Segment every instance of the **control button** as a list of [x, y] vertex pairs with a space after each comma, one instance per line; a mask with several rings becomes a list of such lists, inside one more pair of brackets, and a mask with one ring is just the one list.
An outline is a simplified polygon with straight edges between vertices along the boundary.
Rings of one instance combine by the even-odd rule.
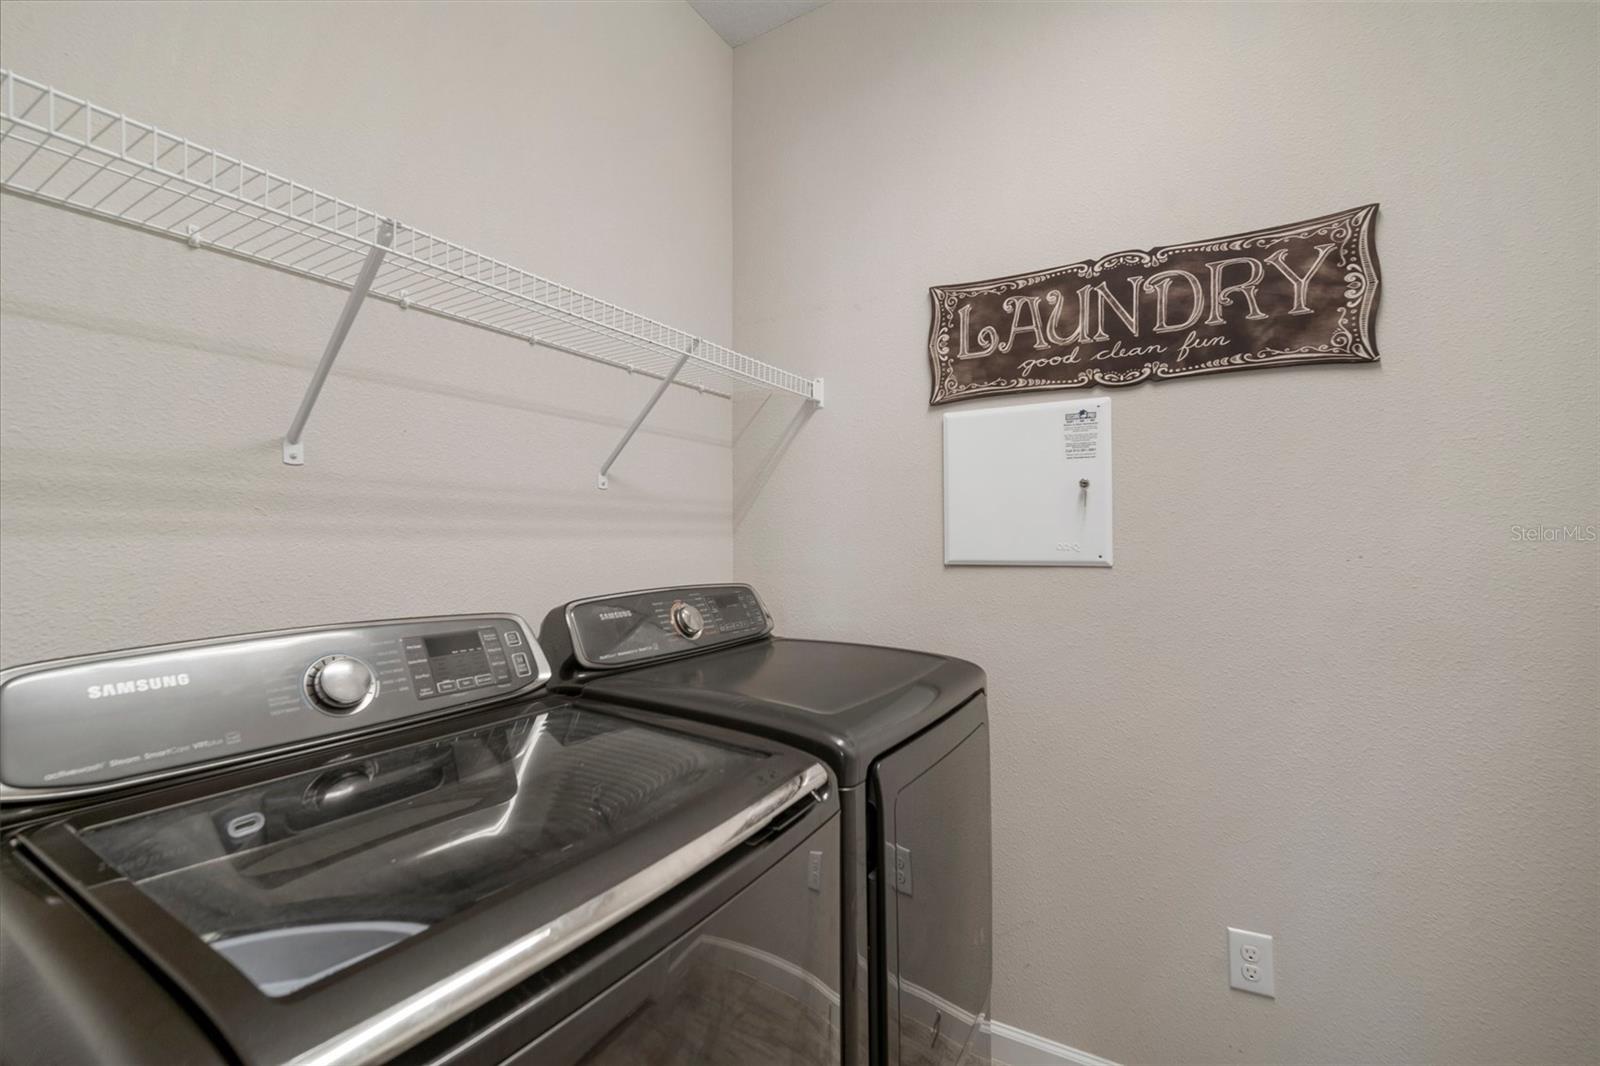
[[514, 668], [518, 676], [528, 676], [533, 673], [526, 653], [519, 652], [513, 654], [512, 660]]
[[307, 674], [308, 689], [314, 703], [322, 709], [335, 714], [352, 714], [364, 708], [376, 694], [379, 682], [371, 667], [361, 660], [347, 656], [335, 655], [326, 657], [313, 664]]
[[704, 628], [704, 620], [700, 611], [690, 604], [679, 601], [672, 605], [670, 615], [673, 626], [681, 635], [691, 640], [698, 639]]
[[234, 818], [227, 823], [226, 828], [227, 835], [234, 840], [239, 840], [252, 835], [262, 829], [265, 824], [265, 816], [257, 811]]
[[510, 647], [517, 647], [523, 645], [523, 640], [520, 632], [515, 630], [511, 630], [504, 633], [504, 643]]
[[477, 685], [481, 685], [492, 684], [494, 680], [493, 674], [482, 674], [476, 676], [474, 679]]
[[456, 682], [452, 680], [439, 680], [436, 684], [437, 690], [442, 693], [453, 692], [456, 688]]
[[472, 687], [476, 684], [472, 677], [459, 678], [455, 683], [457, 690], [464, 690]]

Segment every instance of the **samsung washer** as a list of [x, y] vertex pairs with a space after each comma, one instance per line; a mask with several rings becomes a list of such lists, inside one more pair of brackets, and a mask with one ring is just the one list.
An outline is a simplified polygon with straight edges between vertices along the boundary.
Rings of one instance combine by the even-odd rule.
[[[514, 614], [361, 623], [168, 645], [21, 667], [0, 673], [0, 938], [6, 964], [0, 972], [0, 1059], [8, 1063], [474, 1063], [601, 1064], [774, 1060], [818, 1066], [839, 1061], [839, 886], [820, 874], [839, 865], [839, 800], [826, 762], [784, 744], [712, 725], [545, 691], [548, 663], [528, 627]], [[749, 930], [784, 922], [783, 989], [750, 979]]]

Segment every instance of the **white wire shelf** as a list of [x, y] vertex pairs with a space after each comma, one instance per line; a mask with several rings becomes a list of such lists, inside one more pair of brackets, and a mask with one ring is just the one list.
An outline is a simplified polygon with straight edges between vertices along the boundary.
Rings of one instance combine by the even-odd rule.
[[[777, 367], [322, 192], [6, 70], [0, 70], [0, 190], [350, 290], [354, 294], [307, 399], [313, 401], [361, 296], [368, 296], [653, 378], [671, 383], [726, 397], [737, 387], [787, 393], [821, 404], [822, 382]], [[364, 268], [377, 257], [367, 290], [360, 289]]]

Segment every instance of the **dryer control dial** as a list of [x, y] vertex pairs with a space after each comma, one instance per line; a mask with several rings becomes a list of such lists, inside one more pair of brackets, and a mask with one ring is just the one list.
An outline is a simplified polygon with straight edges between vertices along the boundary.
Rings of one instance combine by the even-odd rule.
[[351, 656], [333, 655], [324, 658], [313, 664], [307, 674], [308, 690], [314, 703], [330, 713], [342, 715], [353, 714], [367, 705], [376, 693], [377, 680], [371, 666]]
[[674, 628], [683, 636], [691, 640], [699, 638], [704, 630], [704, 620], [701, 612], [695, 606], [678, 600], [672, 606], [670, 614]]

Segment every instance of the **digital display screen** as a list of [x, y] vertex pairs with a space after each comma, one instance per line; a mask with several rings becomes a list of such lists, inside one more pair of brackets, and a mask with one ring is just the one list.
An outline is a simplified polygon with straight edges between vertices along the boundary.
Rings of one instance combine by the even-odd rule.
[[425, 651], [430, 659], [457, 654], [483, 653], [482, 639], [476, 629], [427, 637], [423, 640]]
[[471, 678], [490, 673], [488, 658], [478, 632], [474, 630], [436, 635], [422, 639], [428, 659], [430, 671], [435, 681]]
[[741, 596], [737, 593], [725, 593], [712, 596], [712, 599], [718, 608], [723, 609], [741, 606], [742, 602]]

